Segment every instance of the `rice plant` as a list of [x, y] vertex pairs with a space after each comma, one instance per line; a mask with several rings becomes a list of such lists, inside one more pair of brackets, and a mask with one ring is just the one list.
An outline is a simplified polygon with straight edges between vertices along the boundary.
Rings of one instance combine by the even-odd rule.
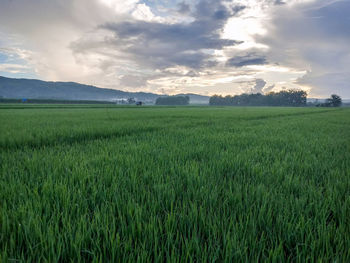
[[285, 262], [350, 262], [350, 109], [294, 108], [170, 107], [130, 107], [76, 106], [72, 108], [34, 106], [19, 108], [13, 105], [0, 108], [0, 261], [49, 262], [168, 262], [257, 262], [262, 261]]

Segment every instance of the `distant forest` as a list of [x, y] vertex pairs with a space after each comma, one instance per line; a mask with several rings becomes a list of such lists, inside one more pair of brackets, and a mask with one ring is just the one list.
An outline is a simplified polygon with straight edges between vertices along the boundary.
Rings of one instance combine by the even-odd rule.
[[168, 96], [164, 97], [160, 97], [156, 99], [156, 105], [188, 105], [190, 101], [190, 100], [189, 96]]
[[215, 95], [210, 97], [209, 104], [212, 105], [237, 106], [306, 106], [307, 100], [307, 92], [300, 90], [284, 90], [279, 92], [271, 92], [265, 95], [260, 93], [252, 94], [244, 94], [232, 96], [226, 96], [224, 97], [220, 95]]

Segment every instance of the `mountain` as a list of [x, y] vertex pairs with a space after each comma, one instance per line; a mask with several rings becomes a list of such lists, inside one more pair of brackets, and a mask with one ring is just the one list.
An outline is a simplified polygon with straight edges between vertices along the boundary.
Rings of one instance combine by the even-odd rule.
[[[113, 101], [130, 98], [136, 98], [134, 99], [152, 103], [159, 97], [165, 95], [143, 92], [127, 92], [118, 90], [99, 88], [94, 86], [81, 84], [73, 82], [50, 82], [32, 79], [18, 79], [8, 78], [0, 76], [0, 97], [4, 98], [21, 99], [25, 98], [28, 99], [45, 99], [68, 100], [84, 100], [107, 101]], [[195, 94], [177, 94], [184, 96], [189, 96], [191, 104], [208, 104], [209, 100], [209, 97]]]
[[93, 100], [110, 101], [120, 99], [126, 99], [132, 97], [137, 100], [150, 101], [155, 101], [160, 95], [152, 93], [140, 92], [126, 92], [118, 90], [98, 88], [94, 86], [80, 84], [73, 82], [49, 82], [32, 79], [15, 79], [3, 77], [0, 76], [0, 97], [7, 98], [47, 99], [72, 100]]

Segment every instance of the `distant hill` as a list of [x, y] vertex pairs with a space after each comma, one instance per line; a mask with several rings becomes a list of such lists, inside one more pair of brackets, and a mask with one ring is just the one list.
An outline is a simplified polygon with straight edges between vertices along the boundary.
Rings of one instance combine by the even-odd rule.
[[48, 99], [71, 100], [96, 100], [111, 101], [113, 100], [132, 97], [138, 100], [155, 101], [160, 95], [152, 93], [138, 92], [126, 92], [118, 90], [98, 88], [98, 87], [71, 82], [49, 82], [31, 79], [15, 79], [3, 77], [0, 76], [0, 97], [7, 98], [16, 98], [39, 99]]
[[[146, 102], [155, 102], [156, 99], [161, 96], [166, 96], [153, 93], [141, 92], [127, 92], [118, 90], [99, 88], [94, 86], [81, 84], [73, 82], [50, 82], [32, 79], [20, 79], [8, 78], [0, 76], [0, 97], [4, 98], [19, 99], [44, 99], [67, 100], [84, 100], [107, 101], [113, 101], [123, 99], [132, 98]], [[191, 104], [208, 104], [209, 101], [209, 97], [195, 94], [178, 94], [189, 96]]]

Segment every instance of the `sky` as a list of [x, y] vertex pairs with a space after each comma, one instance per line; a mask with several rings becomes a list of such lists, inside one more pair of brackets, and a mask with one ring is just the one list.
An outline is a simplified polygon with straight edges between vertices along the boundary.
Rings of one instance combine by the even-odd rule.
[[323, 98], [335, 93], [345, 98], [350, 98], [350, 0], [153, 0], [0, 0], [0, 76], [19, 78], [36, 78], [49, 81], [73, 81], [105, 88], [133, 91], [142, 91], [163, 94], [194, 93], [205, 95], [232, 95], [244, 93], [265, 93], [287, 89], [302, 89], [308, 92], [309, 97]]

